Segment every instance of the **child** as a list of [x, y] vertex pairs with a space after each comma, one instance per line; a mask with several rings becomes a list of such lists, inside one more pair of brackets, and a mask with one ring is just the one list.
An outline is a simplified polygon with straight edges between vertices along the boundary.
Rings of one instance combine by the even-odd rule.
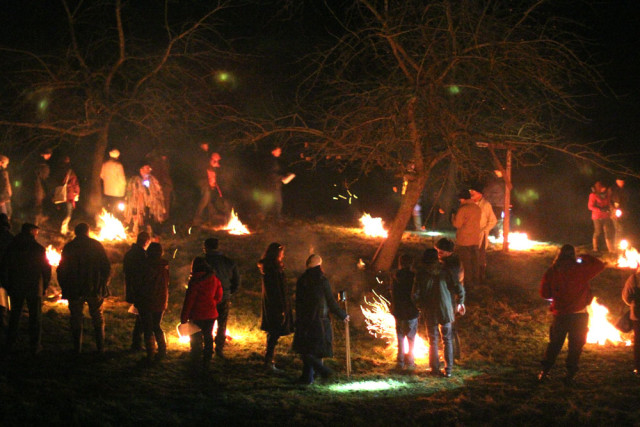
[[[402, 369], [406, 368], [414, 370], [415, 366], [413, 350], [415, 337], [417, 332], [419, 312], [412, 301], [411, 296], [415, 275], [411, 268], [413, 260], [409, 254], [403, 253], [399, 259], [399, 268], [396, 274], [392, 287], [391, 312], [396, 321], [396, 329], [398, 346], [397, 361], [397, 368]], [[408, 351], [405, 355], [404, 348], [404, 340], [406, 336], [408, 343]]]

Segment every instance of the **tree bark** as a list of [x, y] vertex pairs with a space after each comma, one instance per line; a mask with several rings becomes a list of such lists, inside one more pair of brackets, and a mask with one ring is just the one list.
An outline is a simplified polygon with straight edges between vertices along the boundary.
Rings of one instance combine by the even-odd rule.
[[85, 211], [91, 218], [95, 218], [99, 213], [102, 207], [102, 189], [100, 175], [103, 162], [108, 143], [109, 128], [109, 124], [107, 124], [98, 135], [92, 160], [91, 171], [89, 185], [89, 190], [87, 196], [87, 202], [85, 205]]
[[391, 268], [402, 239], [403, 234], [406, 228], [408, 221], [411, 219], [413, 210], [421, 195], [428, 177], [428, 173], [424, 173], [408, 183], [406, 192], [402, 198], [400, 206], [393, 221], [388, 233], [388, 237], [382, 242], [375, 255], [372, 261], [371, 267], [373, 271], [389, 271]]

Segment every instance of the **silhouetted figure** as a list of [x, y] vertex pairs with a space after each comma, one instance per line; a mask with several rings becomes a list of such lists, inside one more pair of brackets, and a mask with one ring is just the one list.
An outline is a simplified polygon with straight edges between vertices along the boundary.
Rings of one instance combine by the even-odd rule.
[[50, 203], [47, 196], [51, 193], [49, 180], [50, 172], [50, 166], [49, 161], [52, 155], [52, 150], [49, 148], [45, 148], [40, 154], [40, 158], [36, 166], [34, 173], [34, 200], [33, 198], [34, 219], [35, 225], [42, 225], [48, 218], [46, 211], [46, 207]]
[[640, 376], [640, 288], [638, 275], [640, 272], [640, 268], [626, 280], [622, 293], [622, 298], [625, 304], [630, 307], [630, 317], [634, 334], [633, 350], [634, 354], [634, 368], [633, 373], [636, 377]]
[[62, 209], [64, 216], [61, 223], [60, 233], [66, 236], [69, 232], [69, 224], [73, 214], [76, 204], [79, 200], [80, 190], [79, 180], [72, 168], [71, 169], [70, 157], [66, 155], [62, 157], [60, 164], [52, 174], [51, 181], [54, 187], [62, 186], [66, 186], [66, 190], [64, 200], [56, 201], [57, 209]]
[[[415, 274], [412, 269], [413, 259], [409, 254], [403, 253], [399, 258], [399, 267], [395, 275], [392, 286], [391, 299], [391, 314], [395, 317], [397, 340], [398, 346], [396, 359], [398, 368], [402, 369], [406, 368], [411, 369], [415, 369], [414, 350], [414, 343], [418, 328], [418, 318], [419, 312], [411, 298], [411, 294], [415, 278]], [[408, 345], [408, 350], [406, 355], [404, 349], [404, 343], [406, 337]]]
[[[126, 253], [123, 260], [123, 269], [125, 281], [125, 299], [129, 304], [134, 304], [136, 300], [136, 290], [142, 287], [142, 284], [145, 279], [145, 267], [147, 263], [147, 257], [146, 250], [151, 241], [149, 233], [143, 231], [138, 234], [137, 240]], [[139, 314], [136, 314], [132, 336], [131, 351], [138, 351], [142, 350], [142, 340], [143, 330]]]
[[8, 170], [9, 160], [8, 156], [0, 155], [0, 213], [5, 213], [10, 220], [12, 213], [11, 197], [12, 199], [12, 189]]

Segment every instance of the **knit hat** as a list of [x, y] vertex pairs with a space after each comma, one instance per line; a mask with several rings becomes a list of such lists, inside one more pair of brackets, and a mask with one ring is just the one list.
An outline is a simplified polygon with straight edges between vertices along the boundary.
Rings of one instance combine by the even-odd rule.
[[440, 250], [442, 251], [449, 252], [453, 252], [455, 246], [454, 242], [450, 239], [446, 238], [442, 238], [436, 242], [435, 247]]
[[322, 259], [319, 255], [313, 254], [311, 255], [310, 255], [306, 261], [306, 266], [307, 268], [311, 268], [322, 265]]
[[472, 198], [468, 189], [462, 189], [458, 194], [458, 199], [468, 200]]

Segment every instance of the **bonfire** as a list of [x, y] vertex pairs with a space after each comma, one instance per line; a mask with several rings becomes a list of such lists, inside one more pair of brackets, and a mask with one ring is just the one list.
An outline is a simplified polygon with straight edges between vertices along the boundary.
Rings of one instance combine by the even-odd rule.
[[102, 241], [127, 241], [127, 234], [124, 225], [110, 213], [103, 208], [101, 213], [97, 220], [97, 227], [99, 230], [98, 235], [92, 232], [90, 235], [97, 240]]
[[59, 265], [61, 258], [61, 253], [55, 249], [52, 245], [48, 245], [46, 249], [46, 257], [50, 266], [55, 267]]
[[623, 339], [620, 332], [606, 319], [609, 311], [605, 306], [598, 303], [595, 297], [588, 309], [589, 315], [589, 331], [587, 337], [587, 343], [602, 345], [605, 345], [607, 341], [614, 345], [623, 344], [630, 346], [632, 341]]
[[629, 242], [626, 240], [621, 240], [619, 245], [619, 249], [623, 252], [619, 256], [617, 262], [618, 267], [625, 268], [637, 268], [640, 264], [640, 255], [636, 249], [630, 246]]
[[248, 235], [251, 233], [248, 229], [239, 219], [233, 208], [231, 212], [230, 218], [227, 224], [222, 229], [226, 231], [233, 235]]
[[374, 218], [368, 213], [364, 213], [362, 217], [358, 220], [361, 222], [363, 231], [367, 236], [374, 237], [381, 237], [385, 238], [388, 236], [388, 232], [384, 228], [382, 219], [378, 217]]

